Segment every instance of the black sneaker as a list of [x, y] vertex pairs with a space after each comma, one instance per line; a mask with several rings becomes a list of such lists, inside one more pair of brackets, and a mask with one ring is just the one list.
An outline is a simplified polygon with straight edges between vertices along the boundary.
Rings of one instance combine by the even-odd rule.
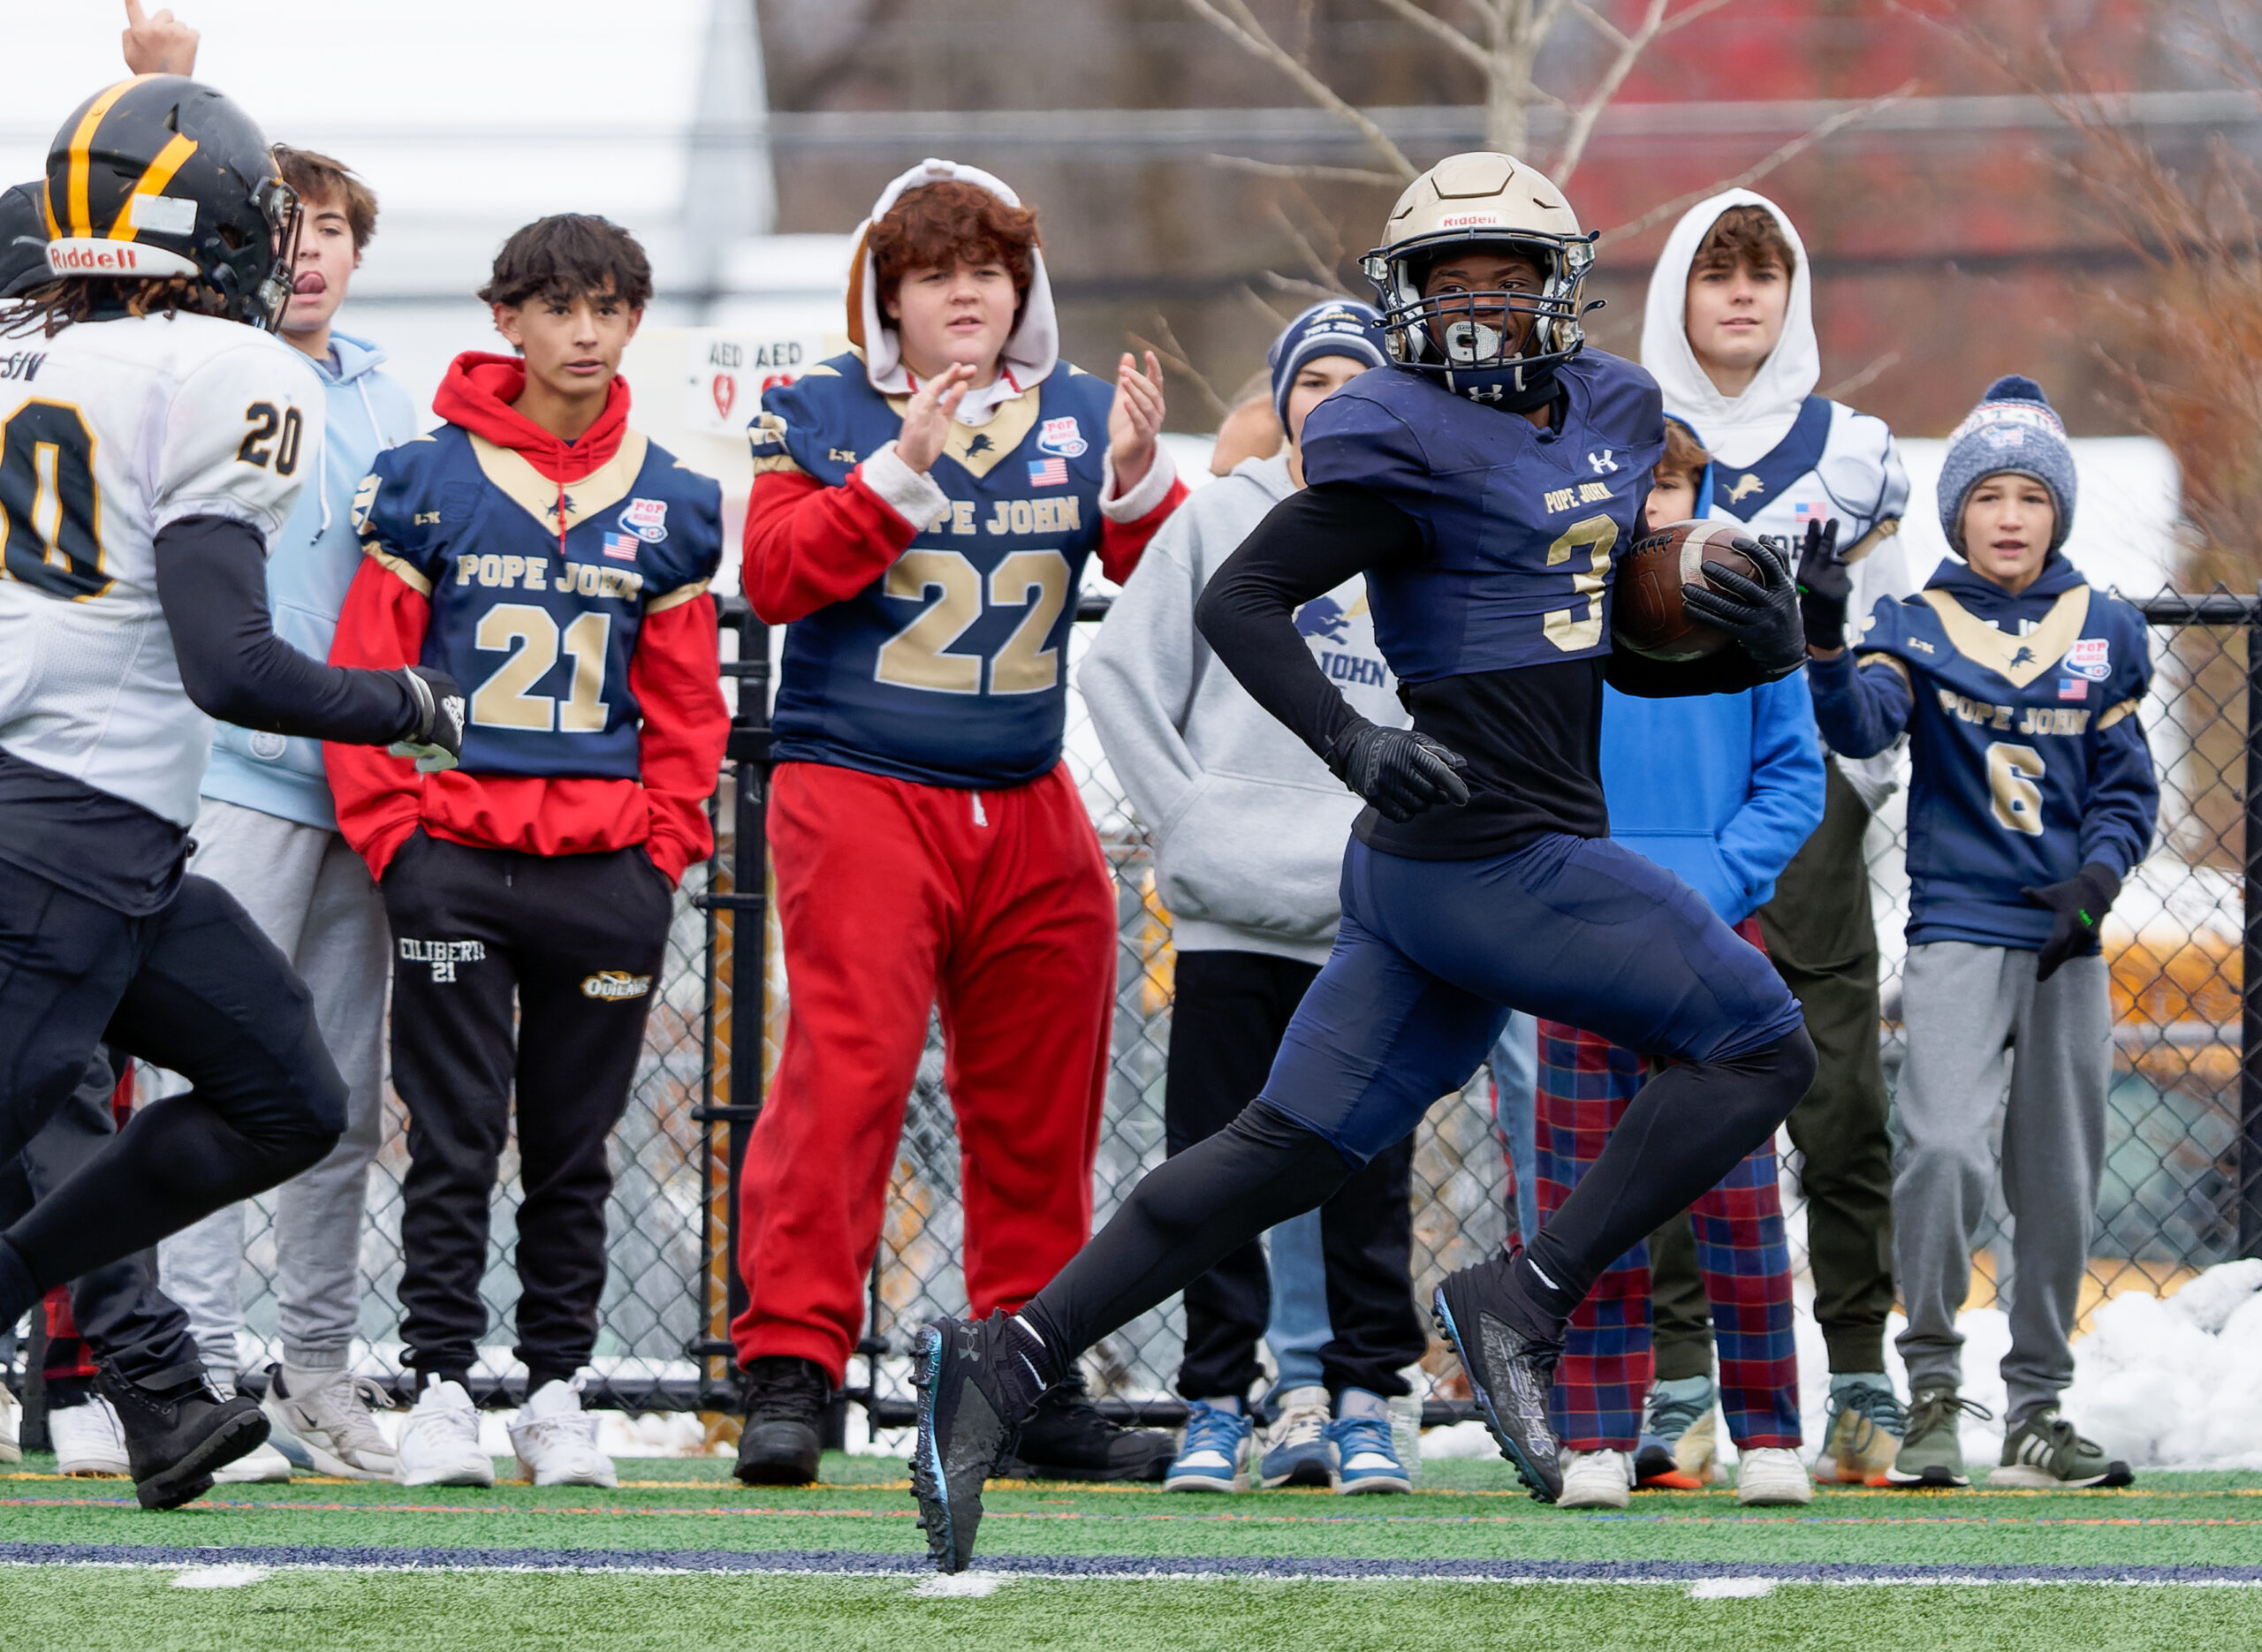
[[1549, 1418], [1548, 1399], [1561, 1343], [1542, 1343], [1516, 1330], [1507, 1300], [1523, 1301], [1511, 1277], [1512, 1259], [1504, 1254], [1451, 1274], [1432, 1296], [1434, 1321], [1460, 1359], [1487, 1429], [1536, 1500], [1552, 1504], [1561, 1494], [1560, 1446]]
[[744, 1391], [744, 1419], [734, 1474], [746, 1485], [807, 1485], [816, 1482], [821, 1453], [821, 1428], [832, 1395], [829, 1375], [816, 1362], [793, 1356], [764, 1356], [754, 1360], [747, 1369]]
[[969, 1565], [981, 1518], [983, 1485], [1012, 1452], [1021, 1425], [1034, 1412], [1048, 1384], [1034, 1361], [1028, 1336], [1001, 1310], [979, 1322], [938, 1318], [923, 1328], [916, 1349], [914, 1381], [919, 1391], [917, 1439], [909, 1468], [931, 1559], [945, 1572], [960, 1572]]
[[1018, 1443], [998, 1471], [1003, 1477], [1092, 1481], [1162, 1481], [1176, 1455], [1176, 1443], [1170, 1432], [1120, 1426], [1103, 1418], [1090, 1401], [1081, 1370], [1046, 1393], [1021, 1430]]
[[201, 1366], [180, 1366], [156, 1374], [148, 1386], [128, 1380], [106, 1359], [98, 1361], [97, 1385], [119, 1417], [139, 1502], [146, 1510], [171, 1510], [201, 1496], [214, 1486], [213, 1471], [249, 1453], [267, 1439], [270, 1426], [258, 1402], [246, 1396], [223, 1397]]

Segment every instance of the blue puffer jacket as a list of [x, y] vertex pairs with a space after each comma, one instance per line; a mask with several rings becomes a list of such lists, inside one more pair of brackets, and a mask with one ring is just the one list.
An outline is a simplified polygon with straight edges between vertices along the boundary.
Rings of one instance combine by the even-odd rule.
[[[420, 424], [416, 405], [399, 385], [377, 369], [386, 358], [374, 345], [334, 330], [330, 337], [338, 364], [313, 362], [327, 390], [327, 411], [319, 486], [307, 486], [269, 557], [268, 589], [275, 633], [315, 660], [327, 660], [339, 610], [362, 557], [351, 514], [353, 497], [378, 451], [414, 437]], [[319, 740], [251, 731], [219, 725], [201, 794], [310, 826], [337, 829]]]

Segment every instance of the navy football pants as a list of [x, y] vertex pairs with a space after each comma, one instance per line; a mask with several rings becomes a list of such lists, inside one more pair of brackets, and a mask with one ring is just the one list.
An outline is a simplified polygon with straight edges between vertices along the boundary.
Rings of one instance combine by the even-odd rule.
[[1256, 1232], [1325, 1201], [1356, 1167], [1410, 1133], [1440, 1096], [1458, 1091], [1485, 1057], [1511, 1007], [1578, 1024], [1627, 1047], [1671, 1061], [1639, 1092], [1599, 1159], [1526, 1252], [1566, 1316], [1611, 1262], [1723, 1178], [1788, 1115], [1810, 1081], [1814, 1060], [1798, 1006], [1768, 964], [1675, 876], [1616, 843], [1553, 834], [1507, 854], [1476, 860], [1419, 861], [1349, 845], [1341, 883], [1343, 916], [1332, 955], [1297, 1010], [1260, 1097], [1233, 1125], [1150, 1172], [1110, 1224], [1023, 1312], [1048, 1344], [1074, 1353], [1159, 1302]]

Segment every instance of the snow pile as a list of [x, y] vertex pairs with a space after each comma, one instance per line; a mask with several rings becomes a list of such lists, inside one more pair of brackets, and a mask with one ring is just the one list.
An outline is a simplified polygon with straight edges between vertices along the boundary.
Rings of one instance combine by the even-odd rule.
[[2262, 1260], [2244, 1260], [2211, 1268], [2167, 1299], [2135, 1293], [2117, 1296], [2094, 1311], [2090, 1334], [2076, 1344], [2076, 1377], [2065, 1397], [2065, 1413], [2110, 1454], [2137, 1466], [2262, 1469]]

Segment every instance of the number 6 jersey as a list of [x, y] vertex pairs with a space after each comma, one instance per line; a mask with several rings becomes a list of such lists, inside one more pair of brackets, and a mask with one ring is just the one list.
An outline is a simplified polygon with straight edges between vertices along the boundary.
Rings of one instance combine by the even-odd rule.
[[0, 337], [0, 749], [133, 803], [184, 828], [193, 822], [214, 725], [186, 694], [156, 588], [154, 538], [163, 528], [192, 517], [220, 517], [248, 526], [270, 542], [290, 514], [304, 479], [320, 474], [323, 390], [309, 365], [285, 343], [239, 322], [186, 314], [75, 323], [56, 334]]

